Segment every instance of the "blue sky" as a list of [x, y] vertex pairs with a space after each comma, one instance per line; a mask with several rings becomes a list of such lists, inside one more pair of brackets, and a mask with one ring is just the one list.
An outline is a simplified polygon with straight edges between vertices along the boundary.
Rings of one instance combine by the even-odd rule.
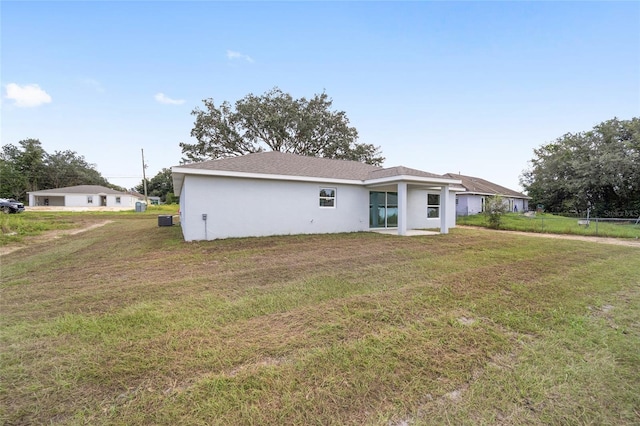
[[310, 97], [324, 90], [333, 100], [333, 109], [344, 111], [359, 133], [359, 142], [380, 145], [388, 167], [402, 165], [436, 173], [458, 172], [483, 178], [519, 190], [519, 176], [533, 156], [533, 149], [568, 132], [584, 131], [609, 118], [629, 119], [640, 114], [640, 2], [183, 2], [147, 1], [35, 2], [1, 1], [1, 144], [15, 144], [26, 138], [39, 138], [47, 152], [72, 149], [92, 163], [110, 182], [129, 188], [141, 183], [141, 152], [144, 148], [148, 178], [182, 160], [179, 141], [191, 142], [192, 110], [206, 98], [234, 102], [250, 93], [259, 95], [276, 86], [296, 97]]

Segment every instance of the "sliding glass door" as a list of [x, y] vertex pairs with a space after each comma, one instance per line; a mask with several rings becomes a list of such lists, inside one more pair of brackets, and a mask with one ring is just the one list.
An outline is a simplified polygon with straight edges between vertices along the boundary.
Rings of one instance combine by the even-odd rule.
[[376, 228], [397, 227], [398, 223], [398, 196], [397, 192], [380, 192], [370, 191], [370, 228]]

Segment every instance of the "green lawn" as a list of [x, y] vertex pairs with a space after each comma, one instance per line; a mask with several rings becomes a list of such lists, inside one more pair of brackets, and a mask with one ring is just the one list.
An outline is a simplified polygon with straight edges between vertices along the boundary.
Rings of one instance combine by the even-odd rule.
[[[500, 229], [542, 233], [568, 234], [623, 238], [640, 238], [640, 224], [635, 223], [638, 218], [623, 220], [591, 219], [588, 226], [578, 223], [580, 219], [547, 214], [539, 214], [529, 217], [522, 214], [510, 213], [502, 216]], [[467, 216], [461, 216], [457, 218], [457, 224], [475, 226], [488, 227], [488, 222], [486, 216], [482, 214]]]
[[[180, 425], [350, 424], [355, 425], [504, 424], [639, 424], [640, 416], [640, 249], [568, 240], [553, 240], [468, 229], [452, 229], [450, 234], [422, 237], [403, 237], [366, 233], [233, 239], [208, 242], [184, 243], [178, 226], [158, 227], [155, 215], [110, 214], [110, 223], [86, 232], [31, 244], [1, 258], [0, 334], [0, 422], [5, 424]], [[78, 225], [104, 219], [75, 213], [66, 219]]]

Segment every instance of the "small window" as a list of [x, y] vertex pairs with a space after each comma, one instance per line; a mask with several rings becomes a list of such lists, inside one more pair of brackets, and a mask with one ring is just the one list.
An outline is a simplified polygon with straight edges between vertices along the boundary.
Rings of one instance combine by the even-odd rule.
[[439, 213], [440, 209], [440, 194], [427, 194], [427, 218], [438, 218], [440, 217]]
[[336, 197], [336, 188], [320, 188], [319, 195], [319, 207], [335, 207]]
[[88, 204], [92, 204], [93, 202], [93, 197], [91, 196], [87, 196], [87, 202]]
[[117, 196], [116, 198], [115, 196], [115, 203], [117, 204], [121, 204], [121, 197]]

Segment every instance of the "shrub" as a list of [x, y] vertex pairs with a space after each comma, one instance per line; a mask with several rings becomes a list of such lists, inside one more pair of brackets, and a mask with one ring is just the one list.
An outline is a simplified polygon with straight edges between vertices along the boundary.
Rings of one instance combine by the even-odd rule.
[[502, 216], [508, 211], [508, 206], [500, 195], [494, 195], [496, 196], [486, 197], [485, 200], [485, 209], [484, 214], [486, 215], [488, 222], [488, 227], [496, 229], [500, 228]]

